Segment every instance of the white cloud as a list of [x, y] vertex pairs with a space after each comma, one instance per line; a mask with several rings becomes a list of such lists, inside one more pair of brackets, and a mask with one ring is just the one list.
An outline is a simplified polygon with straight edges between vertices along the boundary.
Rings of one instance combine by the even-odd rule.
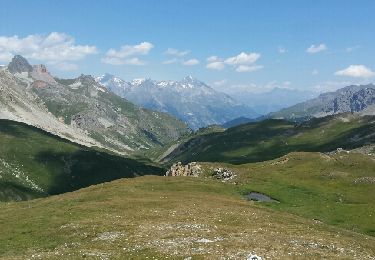
[[206, 68], [214, 70], [223, 70], [225, 66], [224, 63], [225, 62], [220, 61], [217, 61], [209, 63], [206, 65]]
[[306, 51], [306, 52], [311, 53], [317, 53], [322, 51], [327, 50], [327, 49], [326, 45], [322, 43], [323, 44], [315, 45], [314, 44], [309, 47]]
[[236, 68], [237, 73], [238, 72], [253, 72], [261, 69], [264, 67], [261, 65], [255, 65], [249, 66], [245, 65], [241, 65]]
[[375, 76], [375, 72], [363, 65], [350, 65], [350, 66], [342, 70], [337, 71], [335, 74], [335, 75], [340, 76], [344, 76], [362, 78], [367, 78]]
[[207, 62], [211, 63], [212, 62], [221, 61], [221, 59], [217, 56], [211, 56], [206, 59], [207, 61]]
[[177, 60], [179, 59], [174, 58], [172, 59], [166, 60], [161, 63], [164, 64], [173, 64], [179, 61]]
[[184, 61], [181, 63], [186, 66], [191, 66], [199, 64], [199, 60], [195, 59], [188, 59], [190, 60]]
[[121, 46], [119, 50], [113, 49], [113, 48], [108, 50], [104, 58], [102, 58], [102, 62], [105, 63], [113, 65], [143, 65], [146, 63], [138, 58], [133, 56], [142, 55], [147, 55], [154, 46], [152, 43], [147, 42], [143, 42], [137, 45], [125, 45]]
[[206, 59], [207, 63], [206, 68], [214, 70], [223, 70], [225, 67], [225, 65], [229, 65], [233, 67], [234, 67], [237, 72], [252, 72], [260, 69], [264, 67], [260, 65], [256, 65], [255, 62], [260, 58], [261, 54], [257, 53], [248, 53], [242, 52], [236, 56], [231, 57], [224, 59], [221, 58], [217, 56], [211, 56]]
[[[0, 36], [0, 60], [7, 62], [16, 54], [20, 54], [27, 58], [43, 61], [49, 64], [58, 64], [56, 63], [64, 64], [64, 62], [81, 60], [87, 56], [98, 52], [96, 46], [84, 45], [76, 45], [73, 37], [64, 33], [53, 32], [47, 35], [41, 35], [37, 34], [31, 35], [21, 38], [17, 35], [9, 37], [4, 36]], [[73, 68], [72, 63], [69, 68]], [[64, 69], [64, 66], [60, 67]]]
[[345, 69], [337, 71], [335, 73], [336, 76], [344, 76], [358, 78], [369, 78], [375, 76], [375, 72], [363, 65], [351, 65]]
[[225, 62], [226, 64], [233, 65], [245, 65], [254, 63], [259, 59], [261, 55], [258, 53], [249, 53], [241, 52], [239, 55], [232, 57], [226, 59]]
[[320, 72], [316, 69], [315, 69], [310, 73], [313, 75], [318, 75], [319, 73]]
[[283, 54], [284, 53], [288, 52], [287, 51], [284, 47], [280, 46], [278, 48], [278, 52]]
[[165, 54], [173, 56], [181, 57], [186, 55], [191, 52], [187, 50], [183, 51], [178, 50], [173, 48], [168, 48], [165, 52]]

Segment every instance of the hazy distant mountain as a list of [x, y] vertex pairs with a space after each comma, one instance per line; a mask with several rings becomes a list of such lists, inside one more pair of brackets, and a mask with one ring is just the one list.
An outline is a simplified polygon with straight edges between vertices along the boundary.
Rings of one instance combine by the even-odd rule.
[[256, 119], [252, 119], [244, 117], [240, 117], [235, 119], [234, 119], [227, 122], [223, 124], [222, 125], [223, 128], [229, 128], [243, 124], [250, 123], [248, 122], [253, 122], [257, 121]]
[[243, 91], [239, 92], [228, 92], [229, 95], [240, 102], [249, 106], [254, 109], [257, 113], [262, 114], [267, 114], [271, 112], [274, 112], [279, 110], [307, 100], [315, 97], [317, 94], [313, 92], [292, 89], [280, 88], [275, 88], [270, 91], [259, 93], [255, 93]]
[[119, 78], [109, 74], [102, 75], [95, 80], [104, 86], [114, 93], [134, 103], [143, 107], [169, 113], [186, 122], [191, 128], [196, 129], [210, 125], [217, 124], [221, 124], [238, 117], [243, 116], [252, 118], [257, 116], [254, 110], [247, 106], [242, 104], [226, 94], [219, 92], [202, 82], [190, 76], [186, 77], [180, 81], [156, 81], [149, 79], [136, 79], [130, 82], [127, 82]]
[[58, 79], [51, 76], [44, 65], [37, 65], [31, 66], [22, 56], [15, 56], [8, 66], [0, 70], [0, 119], [6, 119], [23, 122], [43, 129], [78, 143], [98, 146], [124, 154], [133, 153], [139, 150], [162, 146], [190, 132], [185, 123], [167, 114], [141, 108], [115, 95], [96, 82], [94, 78], [88, 75], [82, 75], [75, 79]]
[[375, 115], [375, 85], [370, 84], [368, 85], [354, 85], [345, 87], [334, 92], [330, 92], [319, 95], [318, 97], [295, 105], [270, 114], [269, 117], [276, 118], [294, 119], [318, 117], [323, 117], [329, 115], [348, 112], [355, 113], [359, 113], [365, 115]]

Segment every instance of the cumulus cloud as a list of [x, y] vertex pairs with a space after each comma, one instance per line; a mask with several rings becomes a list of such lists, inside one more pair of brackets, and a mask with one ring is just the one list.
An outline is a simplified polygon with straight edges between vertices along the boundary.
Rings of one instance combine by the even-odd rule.
[[142, 56], [147, 55], [154, 46], [152, 43], [146, 42], [142, 42], [142, 43], [135, 45], [125, 45], [121, 46], [119, 50], [113, 49], [113, 48], [108, 50], [104, 58], [102, 58], [102, 62], [105, 63], [113, 65], [143, 65], [146, 63], [138, 58], [133, 56], [144, 55]]
[[314, 44], [309, 47], [306, 51], [307, 52], [313, 54], [313, 53], [317, 53], [322, 51], [327, 50], [327, 48], [325, 44], [322, 43], [318, 45], [314, 45]]
[[375, 72], [363, 65], [350, 65], [350, 66], [342, 70], [337, 71], [335, 74], [335, 75], [340, 76], [344, 76], [360, 78], [369, 78], [375, 76]]
[[211, 56], [206, 59], [207, 62], [211, 62], [220, 61], [221, 59], [217, 56]]
[[[42, 61], [48, 64], [60, 64], [62, 69], [64, 69], [64, 65], [68, 64], [65, 62], [77, 61], [82, 59], [89, 55], [97, 53], [97, 49], [95, 46], [85, 45], [77, 45], [73, 37], [64, 33], [53, 32], [47, 35], [38, 35], [40, 34], [29, 35], [23, 38], [16, 35], [10, 37], [4, 36], [0, 36], [0, 61], [8, 62], [16, 54], [24, 55], [24, 57]], [[77, 68], [76, 65], [70, 63], [69, 69]]]
[[207, 70], [208, 69], [217, 70], [223, 70], [225, 66], [224, 62], [220, 61], [213, 61], [215, 62], [211, 62], [206, 65]]
[[249, 53], [241, 52], [239, 55], [232, 57], [226, 59], [225, 62], [226, 64], [233, 65], [245, 65], [254, 63], [259, 59], [261, 55], [258, 53]]
[[182, 62], [182, 65], [188, 66], [192, 66], [197, 65], [199, 64], [199, 60], [192, 58], [194, 59], [190, 59]]
[[224, 59], [221, 58], [217, 56], [211, 56], [207, 58], [207, 63], [206, 68], [214, 70], [220, 70], [224, 69], [226, 65], [228, 65], [234, 67], [237, 72], [252, 72], [263, 68], [263, 66], [255, 64], [258, 59], [260, 58], [261, 54], [257, 53], [249, 53], [241, 52], [241, 53], [235, 56]]
[[183, 51], [178, 50], [174, 48], [168, 48], [165, 52], [165, 54], [173, 56], [181, 57], [186, 55], [191, 52], [187, 50]]

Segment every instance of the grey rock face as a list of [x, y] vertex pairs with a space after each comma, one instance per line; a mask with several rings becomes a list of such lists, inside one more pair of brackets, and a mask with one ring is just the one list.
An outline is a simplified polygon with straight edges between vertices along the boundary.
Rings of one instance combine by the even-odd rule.
[[270, 114], [269, 117], [276, 118], [296, 119], [301, 118], [323, 117], [329, 115], [344, 113], [360, 113], [365, 110], [368, 110], [366, 113], [368, 115], [375, 114], [375, 113], [367, 109], [370, 107], [375, 105], [375, 85], [371, 84], [367, 85], [356, 85], [350, 86], [340, 89], [335, 92], [331, 92], [322, 94], [318, 97], [296, 105]]
[[25, 58], [20, 55], [15, 55], [12, 60], [9, 64], [8, 66], [8, 70], [12, 73], [18, 73], [27, 72], [31, 72], [33, 68], [32, 67]]

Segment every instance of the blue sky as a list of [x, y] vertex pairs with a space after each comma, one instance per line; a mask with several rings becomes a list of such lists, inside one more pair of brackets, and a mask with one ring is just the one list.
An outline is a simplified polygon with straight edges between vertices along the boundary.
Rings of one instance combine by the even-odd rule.
[[6, 64], [12, 55], [18, 53], [30, 59], [31, 63], [45, 63], [53, 74], [63, 77], [75, 77], [81, 73], [96, 75], [108, 72], [129, 80], [136, 78], [170, 79], [176, 80], [190, 74], [223, 91], [266, 91], [276, 87], [326, 91], [354, 83], [365, 83], [375, 81], [375, 18], [375, 1], [333, 1], [253, 1], [175, 0], [151, 1], [40, 1], [10, 1], [0, 0], [0, 64]]

